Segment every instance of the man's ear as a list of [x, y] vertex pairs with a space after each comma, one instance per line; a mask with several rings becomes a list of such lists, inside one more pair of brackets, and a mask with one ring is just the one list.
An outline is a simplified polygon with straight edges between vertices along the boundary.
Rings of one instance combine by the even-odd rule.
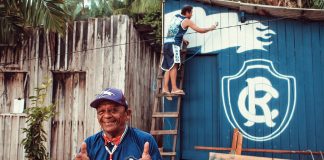
[[131, 117], [131, 113], [132, 113], [131, 109], [128, 108], [126, 111], [127, 117], [127, 121], [129, 121]]

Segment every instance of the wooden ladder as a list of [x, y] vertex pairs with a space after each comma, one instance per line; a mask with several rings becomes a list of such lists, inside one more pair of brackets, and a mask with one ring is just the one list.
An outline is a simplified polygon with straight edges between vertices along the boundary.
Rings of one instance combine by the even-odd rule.
[[[154, 104], [152, 112], [152, 120], [151, 129], [150, 133], [155, 137], [157, 141], [160, 140], [164, 141], [163, 140], [164, 135], [170, 135], [174, 138], [173, 139], [172, 151], [166, 152], [164, 152], [160, 147], [160, 152], [162, 157], [171, 157], [172, 160], [174, 160], [176, 156], [177, 134], [178, 136], [180, 125], [180, 113], [182, 96], [180, 95], [176, 95], [172, 94], [167, 96], [170, 97], [178, 97], [177, 100], [177, 107], [175, 112], [164, 112], [164, 107], [162, 104], [162, 100], [166, 95], [162, 94], [163, 78], [162, 71], [163, 70], [159, 69], [157, 78], [156, 83], [157, 81], [157, 87], [154, 99]], [[157, 119], [164, 120], [164, 118], [174, 118], [175, 120], [175, 124], [174, 129], [170, 130], [164, 130], [162, 124], [162, 129], [161, 129], [161, 125], [156, 125], [157, 121]], [[179, 80], [179, 88], [181, 89], [183, 88], [184, 66], [182, 65], [180, 69], [180, 75], [178, 72], [177, 80]], [[181, 52], [182, 63], [184, 59], [185, 61], [186, 55], [186, 49], [182, 48]], [[161, 63], [163, 58], [163, 54], [162, 53], [160, 60]], [[160, 137], [161, 139], [158, 138]]]

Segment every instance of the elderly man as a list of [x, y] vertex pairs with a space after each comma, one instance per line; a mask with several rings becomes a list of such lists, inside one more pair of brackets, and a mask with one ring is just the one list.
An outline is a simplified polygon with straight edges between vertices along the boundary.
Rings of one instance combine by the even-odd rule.
[[82, 143], [81, 147], [81, 151], [76, 156], [76, 160], [135, 160], [139, 159], [144, 160], [162, 160], [161, 156], [158, 149], [157, 145], [153, 137], [149, 134], [145, 132], [127, 125], [127, 121], [129, 120], [131, 115], [131, 111], [128, 106], [127, 102], [121, 90], [113, 88], [107, 88], [100, 94], [96, 98], [96, 99], [89, 105], [97, 110], [97, 118], [102, 130], [99, 132], [89, 137]]

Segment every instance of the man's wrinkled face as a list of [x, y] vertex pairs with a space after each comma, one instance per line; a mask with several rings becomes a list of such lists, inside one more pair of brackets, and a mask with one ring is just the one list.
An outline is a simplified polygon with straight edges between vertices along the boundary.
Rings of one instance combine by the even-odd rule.
[[124, 131], [125, 126], [130, 117], [131, 112], [128, 110], [123, 106], [113, 102], [108, 101], [104, 101], [99, 104], [97, 108], [97, 117], [100, 125], [104, 132], [109, 135], [114, 137], [115, 136], [121, 135]]

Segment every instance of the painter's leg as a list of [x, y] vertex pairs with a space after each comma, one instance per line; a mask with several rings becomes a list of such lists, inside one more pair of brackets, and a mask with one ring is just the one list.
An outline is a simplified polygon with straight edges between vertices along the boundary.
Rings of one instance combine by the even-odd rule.
[[173, 68], [170, 70], [170, 76], [171, 80], [172, 90], [173, 91], [179, 90], [176, 83], [177, 74], [178, 68], [178, 64], [174, 64]]
[[170, 71], [166, 71], [164, 74], [163, 89], [163, 91], [169, 91], [169, 85], [170, 75]]

